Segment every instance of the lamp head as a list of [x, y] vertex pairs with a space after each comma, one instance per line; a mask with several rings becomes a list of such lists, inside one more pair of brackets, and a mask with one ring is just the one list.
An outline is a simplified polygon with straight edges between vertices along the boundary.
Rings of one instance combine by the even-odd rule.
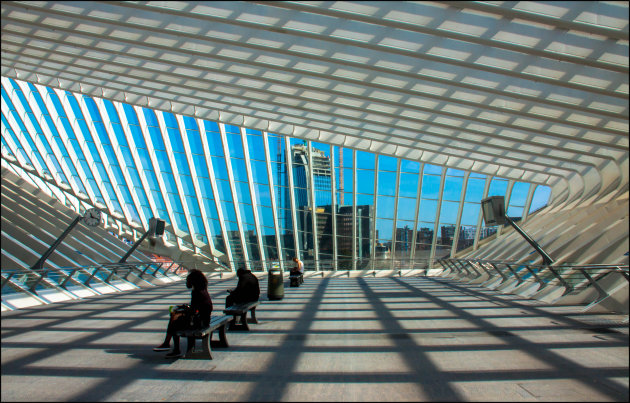
[[492, 196], [482, 200], [481, 205], [484, 219], [486, 226], [497, 226], [502, 225], [506, 223], [505, 207], [504, 200], [504, 196]]

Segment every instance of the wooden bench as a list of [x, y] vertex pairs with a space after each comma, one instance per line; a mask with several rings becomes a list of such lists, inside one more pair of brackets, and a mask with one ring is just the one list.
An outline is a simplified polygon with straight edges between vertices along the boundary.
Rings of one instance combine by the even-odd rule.
[[[227, 308], [223, 312], [227, 315], [232, 315], [233, 317], [229, 325], [229, 330], [244, 330], [248, 331], [249, 327], [247, 321], [247, 312], [250, 311], [251, 313], [251, 323], [258, 323], [255, 314], [255, 308], [259, 305], [260, 301], [255, 301], [251, 302], [243, 303], [239, 304], [235, 304]], [[240, 318], [240, 323], [237, 323], [237, 318], [241, 317]]]
[[209, 326], [203, 329], [183, 330], [176, 332], [177, 337], [178, 336], [187, 338], [187, 350], [184, 356], [186, 358], [192, 358], [195, 345], [196, 339], [201, 339], [203, 351], [201, 353], [203, 358], [213, 359], [211, 352], [211, 339], [212, 333], [217, 329], [219, 333], [219, 346], [222, 347], [230, 347], [229, 346], [226, 336], [226, 326], [231, 318], [226, 315], [222, 316], [212, 316]]
[[299, 287], [299, 285], [303, 283], [303, 274], [298, 274], [300, 275], [290, 275], [289, 277], [290, 283], [290, 287]]

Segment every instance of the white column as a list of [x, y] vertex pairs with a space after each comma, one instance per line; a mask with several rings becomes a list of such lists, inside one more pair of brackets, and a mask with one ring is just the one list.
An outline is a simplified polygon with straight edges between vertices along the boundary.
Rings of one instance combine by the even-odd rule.
[[[45, 111], [41, 109], [38, 103], [34, 101], [30, 101], [34, 96], [30, 94], [26, 97], [29, 99], [29, 105], [36, 117], [44, 135], [50, 146], [64, 174], [68, 180], [68, 183], [73, 194], [82, 197], [78, 187], [72, 179], [73, 174], [70, 171], [68, 165], [73, 163], [66, 158], [64, 158], [60, 148], [53, 136], [53, 130], [59, 134], [59, 129], [55, 123], [54, 114], [54, 106], [51, 111], [50, 101], [47, 101], [47, 96], [42, 96], [42, 93], [46, 94], [46, 88], [40, 85], [34, 84], [35, 89], [39, 94], [45, 105]], [[47, 113], [50, 117], [49, 121], [43, 116]], [[23, 91], [25, 91], [25, 85], [20, 85]], [[17, 82], [18, 84], [22, 84], [21, 82]]]
[[356, 265], [358, 257], [357, 254], [357, 241], [361, 242], [357, 237], [357, 199], [356, 194], [357, 194], [356, 155], [356, 150], [352, 149], [352, 174], [353, 178], [352, 201], [352, 271], [357, 269]]
[[[483, 223], [483, 215], [481, 209], [481, 204], [479, 204], [479, 212], [477, 224], [476, 232], [473, 244], [473, 251], [478, 249], [478, 244]], [[491, 176], [487, 176], [485, 181], [483, 195], [482, 200], [486, 198], [488, 194], [492, 178]]]
[[375, 270], [376, 250], [376, 245], [378, 238], [376, 235], [377, 208], [378, 190], [378, 171], [379, 163], [378, 154], [375, 154], [374, 175], [375, 180], [374, 181], [373, 207], [373, 215], [371, 223], [371, 263], [370, 265], [372, 270]]
[[[137, 151], [137, 148], [129, 127], [130, 125], [122, 104], [118, 102], [113, 102], [121, 122], [121, 125], [130, 150], [133, 161], [134, 161], [135, 167], [141, 182], [151, 210], [154, 217], [158, 218], [157, 207], [155, 201], [148, 192], [149, 186], [141, 161], [140, 157]], [[145, 229], [148, 230], [148, 220], [142, 223]]]
[[299, 241], [299, 235], [297, 223], [297, 218], [295, 198], [295, 190], [293, 176], [293, 154], [290, 143], [289, 138], [284, 137], [285, 145], [285, 155], [287, 167], [287, 172], [289, 184], [289, 192], [291, 208], [293, 230], [294, 232], [294, 237], [295, 253], [297, 257], [304, 258], [301, 254], [301, 247]]
[[243, 258], [246, 266], [249, 267], [249, 255], [242, 225], [242, 220], [240, 214], [240, 210], [238, 206], [238, 201], [239, 199], [236, 191], [235, 182], [232, 172], [233, 172], [231, 164], [230, 152], [225, 130], [225, 127], [223, 123], [219, 123], [221, 138], [224, 150], [225, 159], [229, 181], [230, 189], [234, 206], [238, 230], [243, 252]]
[[275, 191], [274, 187], [281, 185], [273, 182], [273, 178], [268, 140], [268, 133], [264, 131], [262, 133], [263, 138], [265, 159], [267, 171], [271, 204], [274, 224], [274, 229], [276, 236], [276, 244], [279, 262], [281, 270], [285, 270], [284, 260], [282, 259], [283, 255], [282, 244], [280, 238], [282, 236], [278, 220], [278, 215], [277, 202], [275, 196]]
[[457, 245], [458, 243], [461, 224], [461, 220], [462, 216], [467, 185], [470, 172], [466, 171], [464, 177], [460, 196], [459, 205], [456, 221], [454, 234], [453, 237], [453, 241], [450, 255], [451, 259], [455, 254], [457, 250]]
[[[147, 217], [140, 205], [140, 202], [136, 194], [133, 190], [133, 183], [127, 171], [127, 166], [124, 158], [121, 153], [119, 144], [113, 129], [112, 122], [107, 111], [103, 100], [99, 98], [95, 98], [94, 100], [101, 116], [108, 135], [119, 166], [125, 181], [125, 185], [129, 192], [140, 221], [136, 227], [141, 229], [148, 230], [148, 222], [151, 217]], [[127, 223], [132, 224], [131, 220]]]
[[396, 252], [396, 244], [397, 222], [397, 216], [399, 196], [400, 178], [401, 163], [401, 159], [397, 157], [397, 164], [395, 185], [394, 212], [393, 219], [392, 240], [392, 244], [390, 260], [390, 269], [394, 269], [394, 263]]
[[[330, 144], [330, 153], [331, 185], [331, 208], [332, 230], [333, 259], [332, 266], [334, 271], [336, 271], [338, 266], [337, 234], [337, 224], [336, 181], [336, 173], [334, 160], [335, 156], [334, 152], [336, 147]], [[343, 151], [338, 146], [339, 152]]]
[[212, 159], [209, 148], [204, 122], [202, 119], [196, 119], [197, 124], [200, 129], [201, 140], [205, 159], [209, 175], [210, 183], [213, 193], [213, 199], [218, 216], [219, 223], [221, 228], [222, 235], [225, 245], [226, 250], [225, 252], [228, 258], [228, 264], [235, 272], [237, 269], [233, 263], [233, 259], [231, 247], [231, 241], [227, 233], [221, 202], [219, 199], [219, 195], [214, 174]]
[[533, 198], [534, 192], [535, 191], [536, 185], [530, 183], [527, 196], [526, 201], [523, 212], [522, 219], [524, 221], [528, 218], [529, 212]]
[[[132, 220], [130, 215], [125, 206], [124, 198], [118, 188], [119, 185], [110, 165], [108, 162], [108, 158], [103, 149], [97, 129], [94, 123], [94, 119], [92, 119], [85, 101], [81, 95], [77, 101], [80, 108], [91, 133], [91, 135], [107, 176], [107, 178], [113, 189], [115, 195], [122, 211], [122, 217], [112, 208], [111, 213], [115, 218], [126, 220], [124, 222], [130, 224]], [[109, 138], [110, 137], [105, 124], [102, 124]], [[103, 195], [105, 197], [109, 194], [105, 192]], [[93, 169], [92, 172], [95, 174], [97, 170]], [[122, 186], [127, 186], [127, 184], [123, 182]]]
[[[183, 146], [191, 175], [195, 196], [202, 220], [203, 229], [205, 233], [207, 244], [204, 249], [204, 245], [198, 245], [196, 238], [192, 235], [193, 244], [203, 250], [205, 250], [209, 253], [211, 257], [214, 257], [214, 247], [210, 238], [212, 233], [209, 226], [210, 217], [201, 200], [201, 189], [199, 183], [199, 177], [193, 159], [184, 118], [180, 115], [175, 115], [179, 126], [183, 142]], [[198, 126], [200, 138], [202, 135], [201, 130]]]
[[[67, 184], [63, 183], [60, 179], [56, 168], [52, 162], [38, 134], [38, 130], [27, 116], [26, 109], [17, 95], [14, 88], [7, 78], [3, 77], [2, 82], [9, 97], [28, 133], [22, 133], [21, 130], [16, 130], [19, 126], [12, 116], [7, 116], [13, 131], [17, 136], [24, 150], [30, 150], [31, 154], [38, 153], [44, 162], [44, 166], [39, 166], [34, 158], [31, 159], [40, 177], [44, 178], [47, 176], [45, 172], [50, 172], [51, 178], [56, 186], [60, 188], [68, 188]], [[32, 98], [27, 83], [19, 81], [15, 81], [21, 91], [26, 99]], [[28, 135], [35, 146], [35, 150], [31, 150], [29, 143], [21, 138]], [[5, 105], [3, 105], [3, 110], [6, 110]], [[31, 108], [30, 102], [28, 105]]]
[[[509, 179], [508, 184], [505, 196], [504, 195], [505, 211], [505, 212], [507, 216], [508, 207], [512, 189], [513, 189], [514, 181]], [[497, 227], [497, 238], [500, 234], [501, 236], [503, 225], [501, 225]]]
[[429, 260], [429, 268], [433, 268], [433, 263], [435, 259], [435, 253], [438, 235], [441, 207], [445, 182], [446, 173], [447, 167], [441, 167], [441, 172], [438, 201], [436, 211], [433, 236], [430, 255]]
[[310, 202], [312, 227], [313, 247], [315, 266], [316, 271], [320, 271], [319, 260], [319, 248], [317, 224], [317, 211], [315, 200], [315, 186], [313, 172], [312, 143], [309, 139], [307, 143], [308, 168], [307, 170], [307, 191]]
[[148, 128], [144, 114], [142, 111], [142, 107], [138, 106], [133, 106], [139, 122], [141, 131], [147, 147], [147, 152], [149, 156], [153, 170], [155, 173], [159, 188], [166, 207], [166, 209], [168, 216], [168, 221], [171, 225], [171, 231], [176, 238], [184, 234], [177, 226], [173, 213], [174, 209], [171, 205], [170, 201], [166, 194], [164, 180], [160, 172], [159, 165], [156, 159], [154, 151], [155, 150], [152, 141], [148, 132]]
[[417, 239], [419, 215], [419, 211], [421, 200], [421, 195], [423, 172], [424, 164], [420, 162], [418, 177], [418, 181], [416, 201], [415, 207], [414, 224], [412, 238], [412, 248], [410, 258], [411, 263], [412, 261], [412, 270], [416, 265], [414, 261], [415, 257], [416, 245]]
[[251, 202], [253, 213], [254, 223], [256, 230], [256, 235], [263, 268], [265, 272], [268, 270], [267, 263], [267, 258], [262, 237], [261, 224], [260, 226], [258, 210], [255, 198], [255, 192], [251, 167], [251, 161], [249, 157], [249, 153], [246, 133], [244, 128], [240, 127], [244, 158], [247, 175], [249, 191], [250, 191]]

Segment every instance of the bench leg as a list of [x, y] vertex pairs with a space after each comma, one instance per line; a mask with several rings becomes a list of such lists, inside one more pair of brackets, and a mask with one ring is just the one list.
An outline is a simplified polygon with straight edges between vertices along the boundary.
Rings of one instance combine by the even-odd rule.
[[208, 359], [212, 360], [213, 358], [211, 353], [211, 349], [210, 342], [212, 331], [202, 338], [203, 353]]
[[[239, 316], [237, 315], [234, 315], [232, 320], [230, 321], [229, 330], [244, 330], [248, 331], [249, 330], [249, 326], [248, 326], [246, 317], [247, 315], [247, 310], [245, 313]], [[240, 317], [240, 323], [237, 324], [236, 321], [238, 317]]]
[[187, 337], [187, 349], [185, 354], [184, 357], [187, 357], [191, 355], [194, 349], [196, 340], [194, 337]]
[[233, 315], [233, 317], [231, 321], [229, 323], [229, 330], [238, 330], [240, 326], [239, 322], [238, 324], [237, 321], [238, 315]]
[[255, 324], [258, 324], [258, 322], [256, 318], [255, 311], [256, 307], [254, 307], [250, 310], [251, 316], [251, 322]]
[[247, 311], [241, 315], [241, 323], [243, 327], [244, 330], [249, 330], [249, 327], [247, 321]]
[[218, 330], [219, 330], [219, 334], [220, 344], [222, 347], [229, 347], [229, 346], [226, 335], [226, 325], [222, 325]]

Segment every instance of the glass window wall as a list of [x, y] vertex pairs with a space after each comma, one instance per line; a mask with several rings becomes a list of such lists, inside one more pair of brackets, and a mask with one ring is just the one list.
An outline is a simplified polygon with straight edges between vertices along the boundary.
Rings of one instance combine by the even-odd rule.
[[[457, 250], [473, 247], [476, 234], [482, 239], [495, 232], [496, 227], [477, 227], [480, 220], [480, 202], [484, 195], [486, 176], [470, 172], [462, 204], [460, 199], [466, 172], [448, 168], [441, 183], [443, 167], [316, 142], [230, 125], [132, 106], [29, 84], [17, 85], [14, 80], [2, 79], [2, 154], [24, 167], [34, 166], [38, 185], [71, 184], [76, 194], [64, 196], [64, 192], [50, 191], [64, 199], [75, 196], [88, 197], [129, 226], [155, 213], [174, 228], [166, 235], [176, 241], [188, 235], [221, 251], [229, 250], [235, 261], [243, 261], [246, 250], [250, 259], [289, 259], [296, 254], [296, 242], [305, 261], [314, 259], [316, 250], [321, 261], [338, 257], [336, 268], [368, 268], [378, 259], [377, 269], [393, 267], [386, 262], [410, 258], [429, 259], [433, 247], [436, 258], [450, 253], [457, 233]], [[530, 186], [536, 186], [529, 214], [546, 205], [551, 195], [549, 187], [517, 182], [513, 184], [507, 209], [510, 216], [523, 217]], [[506, 195], [509, 182], [504, 178], [492, 177], [487, 196]], [[246, 167], [245, 152], [250, 162]], [[289, 157], [293, 170], [288, 170]], [[275, 199], [275, 215], [271, 196]], [[265, 148], [270, 152], [267, 162]]]

